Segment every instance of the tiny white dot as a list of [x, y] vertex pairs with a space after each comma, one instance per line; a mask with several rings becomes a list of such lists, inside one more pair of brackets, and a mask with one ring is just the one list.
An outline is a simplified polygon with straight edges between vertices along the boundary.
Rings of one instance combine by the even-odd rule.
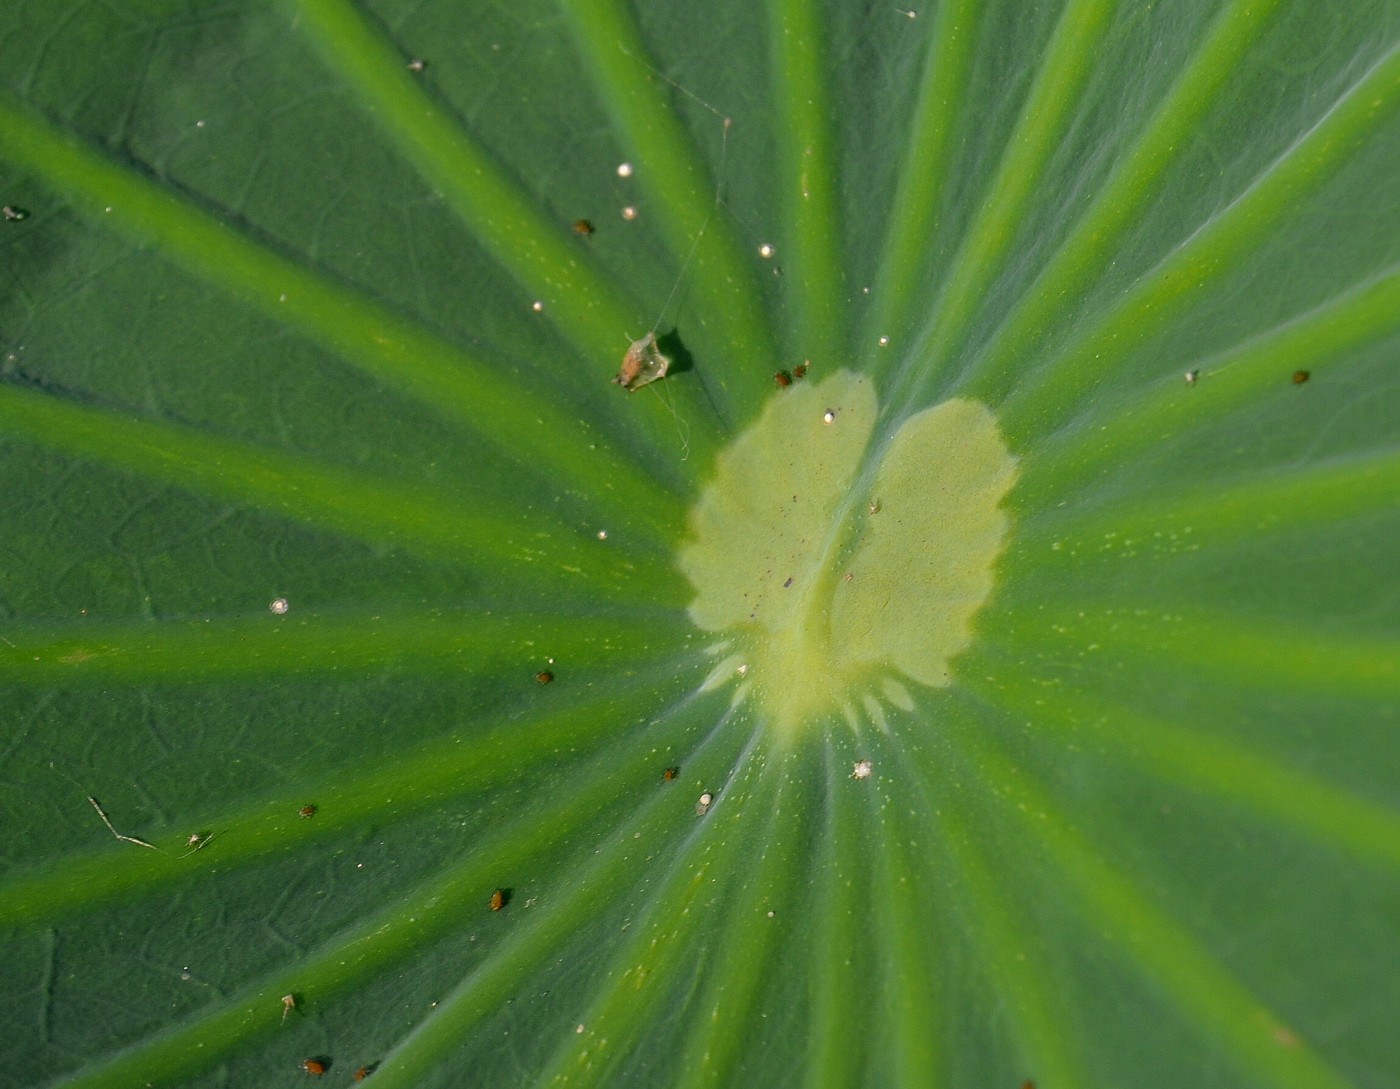
[[279, 295], [279, 302], [287, 302], [287, 296], [284, 292]]
[[768, 259], [772, 257], [774, 253], [774, 249], [772, 245], [765, 243], [760, 245], [758, 251], [761, 257], [765, 259]]
[[194, 125], [198, 128], [203, 128], [206, 124], [206, 120], [197, 120]]
[[597, 533], [597, 538], [600, 540], [607, 540], [608, 535], [606, 530], [599, 530]]
[[575, 1030], [576, 1034], [582, 1034], [585, 1030], [585, 1026], [582, 1024], [578, 1024]]
[[289, 609], [289, 601], [285, 598], [278, 598], [269, 603], [269, 608], [272, 613], [276, 615], [283, 615], [287, 613]]
[[829, 425], [833, 423], [835, 419], [835, 411], [828, 409], [823, 416], [823, 422]]
[[407, 66], [409, 70], [417, 72], [425, 69], [426, 62], [421, 59], [414, 59], [409, 61]]
[[632, 220], [636, 218], [637, 212], [634, 206], [626, 206], [621, 209], [621, 215], [624, 220]]
[[1199, 371], [1193, 369], [1184, 373], [1184, 380], [1189, 385], [1194, 385], [1198, 376]]
[[622, 178], [627, 178], [631, 176], [633, 172], [633, 168], [631, 162], [623, 162], [618, 165], [616, 169], [617, 175]]
[[542, 312], [544, 308], [542, 301], [537, 300], [532, 303], [532, 310], [537, 313]]
[[880, 347], [888, 346], [890, 338], [886, 335], [881, 335], [878, 340], [878, 343]]

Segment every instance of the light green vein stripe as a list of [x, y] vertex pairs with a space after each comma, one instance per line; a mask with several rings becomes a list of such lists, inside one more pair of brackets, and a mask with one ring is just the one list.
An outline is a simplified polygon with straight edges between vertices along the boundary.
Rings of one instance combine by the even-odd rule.
[[[605, 850], [580, 852], [588, 861], [564, 872], [551, 884], [532, 918], [501, 942], [493, 957], [451, 994], [385, 1060], [374, 1076], [383, 1079], [380, 1089], [414, 1089], [432, 1081], [441, 1064], [481, 1021], [496, 1013], [509, 995], [519, 990], [522, 980], [548, 962], [548, 954], [602, 914], [610, 912], [620, 890], [635, 886], [653, 865], [657, 851], [666, 856], [688, 850], [676, 833], [694, 827], [693, 800], [679, 798], [659, 784], [656, 799], [641, 808], [613, 834]], [[729, 719], [722, 742], [733, 753], [735, 722]], [[701, 865], [706, 878], [714, 878], [714, 868]], [[649, 751], [642, 754], [644, 761], [653, 759]], [[728, 874], [719, 874], [721, 883], [727, 882]], [[603, 795], [611, 806], [613, 794]]]
[[[1036, 931], [1014, 907], [1019, 892], [998, 881], [977, 843], [990, 841], [978, 827], [978, 815], [966, 811], [965, 797], [950, 785], [957, 776], [942, 774], [935, 780], [901, 751], [899, 776], [920, 798], [920, 809], [937, 814], [938, 840], [958, 871], [949, 882], [960, 905], [962, 931], [975, 943], [997, 1001], [1004, 1006], [1009, 1017], [1013, 1043], [1023, 1073], [1034, 1072], [1037, 1089], [1079, 1089], [1091, 1083], [1076, 1048], [1066, 1034], [1050, 984], [1053, 974], [1041, 955]], [[939, 799], [936, 805], [930, 802], [930, 795]]]
[[716, 188], [693, 142], [670, 107], [657, 74], [644, 58], [648, 55], [630, 8], [619, 0], [560, 0], [582, 56], [635, 169], [633, 181], [645, 198], [644, 212], [655, 221], [686, 280], [687, 311], [694, 315], [679, 332], [696, 358], [696, 367], [712, 379], [711, 388], [727, 421], [748, 415], [742, 403], [770, 390], [777, 356], [772, 334], [761, 310], [753, 258], [746, 259], [727, 215], [716, 213]]
[[[233, 808], [214, 809], [192, 816], [190, 823], [168, 831], [130, 825], [125, 830], [163, 848], [160, 854], [117, 842], [86, 809], [87, 803], [75, 788], [70, 803], [92, 821], [93, 850], [52, 860], [37, 868], [8, 872], [0, 882], [0, 924], [19, 927], [51, 924], [133, 897], [149, 896], [190, 879], [189, 875], [206, 867], [245, 868], [264, 859], [358, 833], [367, 823], [380, 826], [412, 817], [450, 799], [477, 794], [543, 766], [558, 765], [561, 748], [586, 750], [592, 740], [609, 753], [619, 734], [599, 738], [596, 722], [656, 722], [656, 678], [649, 673], [645, 682], [616, 682], [607, 695], [576, 700], [574, 690], [530, 692], [533, 708], [472, 725], [467, 745], [459, 728], [366, 773], [360, 769], [330, 768], [321, 780], [298, 782], [296, 795], [271, 794]], [[183, 859], [185, 839], [194, 831], [212, 835], [206, 848]], [[314, 821], [300, 820], [297, 810], [311, 798], [319, 807]]]
[[[872, 918], [868, 939], [875, 948], [878, 968], [880, 1005], [864, 1017], [878, 1017], [883, 1037], [879, 1062], [887, 1072], [883, 1084], [940, 1089], [949, 1085], [949, 1066], [945, 1048], [948, 1021], [941, 1006], [946, 991], [934, 968], [943, 954], [942, 913], [923, 876], [927, 846], [910, 840], [910, 822], [907, 814], [889, 805], [889, 789], [865, 791], [862, 798], [875, 828], [872, 895], [867, 898]], [[879, 776], [895, 762], [881, 736], [867, 742], [875, 767], [874, 777], [862, 785], [880, 787]], [[935, 829], [922, 827], [918, 836], [937, 834]]]
[[895, 334], [910, 327], [914, 298], [922, 298], [926, 289], [925, 270], [928, 253], [941, 228], [940, 217], [953, 160], [950, 143], [960, 111], [954, 105], [965, 100], [978, 19], [985, 5], [979, 0], [942, 0], [937, 10], [920, 81], [910, 138], [901, 168], [874, 291], [874, 306], [861, 338], [861, 347], [875, 343], [880, 335]]
[[1025, 376], [1006, 397], [1000, 412], [1004, 431], [1016, 441], [1053, 429], [1064, 414], [1078, 405], [1083, 393], [1137, 346], [1159, 332], [1222, 277], [1238, 269], [1256, 246], [1310, 195], [1334, 175], [1378, 127], [1392, 117], [1400, 103], [1400, 50], [1398, 46], [1359, 81], [1312, 130], [1282, 156], [1238, 199], [1185, 242], [1145, 278], [1138, 282], [1088, 335], [1078, 339], [1052, 364]]
[[[906, 369], [904, 381], [925, 390], [963, 342], [968, 326], [990, 283], [999, 272], [1050, 157], [1065, 138], [1071, 112], [1094, 68], [1093, 59], [1101, 49], [1104, 30], [1116, 6], [1116, 0], [1070, 0], [1059, 19], [987, 194], [952, 262], [946, 286], [932, 317], [933, 338], [928, 350], [919, 352], [920, 365]], [[904, 401], [908, 393], [901, 389], [892, 400]]]
[[809, 810], [791, 783], [811, 775], [792, 766], [811, 757], [811, 748], [801, 748], [783, 753], [754, 753], [764, 769], [754, 788], [729, 803], [744, 807], [741, 817], [748, 826], [746, 849], [721, 926], [726, 937], [711, 953], [704, 989], [694, 1004], [672, 1085], [679, 1089], [728, 1089], [742, 1081], [739, 1073], [745, 1053], [767, 1038], [768, 1019], [759, 1015], [765, 982], [775, 960], [775, 952], [795, 905], [795, 891], [802, 886], [809, 858], [802, 829]]
[[1018, 535], [1017, 545], [1051, 563], [1056, 552], [1062, 560], [1121, 557], [1127, 562], [1137, 557], [1160, 558], [1184, 549], [1197, 550], [1278, 533], [1334, 524], [1395, 509], [1400, 490], [1400, 448], [1335, 459], [1312, 466], [1274, 468], [1219, 485], [1201, 486], [1173, 493], [1157, 492], [1150, 501], [1134, 500], [1081, 511], [1066, 509], [1025, 524]]
[[1026, 649], [1054, 644], [1096, 648], [1092, 653], [1104, 659], [1130, 658], [1158, 673], [1171, 670], [1197, 678], [1212, 678], [1231, 685], [1256, 687], [1271, 692], [1312, 692], [1361, 698], [1393, 698], [1400, 689], [1400, 639], [1326, 631], [1316, 623], [1301, 624], [1281, 618], [1252, 620], [1198, 606], [1184, 606], [1178, 598], [1165, 606], [1126, 604], [1105, 606], [1079, 595], [1069, 606], [1045, 605], [1030, 615], [1018, 614], [1014, 633], [995, 633], [993, 637]]
[[688, 626], [681, 613], [647, 612], [627, 615], [491, 614], [488, 609], [469, 614], [436, 612], [407, 615], [305, 615], [300, 609], [279, 618], [262, 609], [259, 616], [238, 619], [141, 621], [118, 624], [77, 624], [7, 627], [0, 651], [0, 679], [25, 684], [201, 683], [333, 673], [352, 675], [390, 670], [413, 676], [445, 674], [460, 678], [514, 670], [523, 683], [544, 665], [540, 648], [570, 669], [637, 661], [665, 645], [682, 646]]
[[[189, 200], [97, 152], [73, 134], [56, 129], [6, 93], [0, 91], [0, 155], [43, 178], [93, 222], [118, 230], [282, 324], [294, 328], [380, 381], [402, 391], [456, 423], [463, 423], [503, 450], [509, 458], [573, 488], [609, 510], [651, 511], [661, 524], [679, 525], [677, 502], [648, 480], [649, 464], [614, 450], [592, 420], [609, 420], [626, 435], [622, 401], [608, 405], [601, 395], [618, 391], [601, 378], [598, 405], [589, 400], [586, 417], [558, 409], [539, 396], [528, 396], [502, 376], [503, 369], [427, 332], [359, 290], [318, 273], [221, 222]], [[597, 489], [598, 480], [608, 480], [607, 489]]]
[[1400, 267], [1393, 268], [1298, 318], [1215, 357], [1188, 366], [1198, 371], [1197, 384], [1188, 387], [1179, 368], [1133, 403], [1115, 403], [1110, 411], [1086, 417], [1076, 429], [1038, 444], [1033, 458], [1026, 459], [1020, 487], [1043, 508], [1051, 506], [1056, 496], [1082, 485], [1098, 474], [1128, 464], [1149, 447], [1208, 426], [1256, 403], [1261, 396], [1282, 391], [1294, 370], [1310, 370], [1319, 379], [1359, 351], [1400, 333]]
[[[1329, 850], [1342, 852], [1394, 874], [1400, 873], [1400, 812], [1350, 792], [1316, 775], [1290, 767], [1276, 758], [1220, 736], [1214, 736], [1178, 720], [1161, 718], [1057, 683], [1055, 700], [1048, 702], [1025, 686], [983, 693], [1003, 705], [1013, 700], [1019, 710], [1033, 716], [1038, 729], [1062, 731], [1080, 747], [1092, 738], [1100, 758], [1132, 765], [1138, 773], [1253, 811], [1260, 824], [1276, 836], [1281, 828], [1291, 829]], [[1392, 649], [1392, 693], [1400, 689], [1395, 662], [1400, 662], [1399, 646]], [[1325, 645], [1310, 652], [1325, 659], [1328, 649]]]
[[1131, 150], [1126, 153], [1100, 189], [1095, 200], [1056, 255], [1026, 292], [1025, 301], [1011, 314], [996, 337], [980, 355], [970, 393], [998, 404], [1008, 388], [1019, 382], [1027, 358], [1031, 357], [1036, 344], [1064, 310], [1067, 299], [1077, 299], [1112, 259], [1116, 246], [1155, 192], [1162, 173], [1193, 138], [1202, 115], [1219, 100], [1221, 90], [1275, 8], [1279, 0], [1234, 0], [1218, 17], [1194, 57], [1175, 82]]
[[830, 741], [822, 739], [828, 750], [822, 836], [814, 866], [816, 914], [810, 941], [809, 999], [812, 1010], [802, 1083], [808, 1089], [841, 1089], [860, 1084], [874, 1042], [866, 1033], [850, 1034], [850, 1026], [858, 1024], [879, 998], [872, 988], [872, 973], [864, 970], [868, 916], [865, 906], [872, 888], [869, 845], [878, 842], [866, 820], [867, 810], [850, 777], [851, 763]]
[[840, 246], [842, 231], [836, 192], [838, 169], [833, 148], [829, 61], [825, 44], [830, 32], [818, 0], [768, 0], [768, 37], [777, 142], [778, 186], [782, 214], [787, 326], [784, 346], [792, 363], [808, 359], [823, 374], [846, 364], [849, 348], [843, 301], [844, 259]]
[[[609, 945], [609, 962], [594, 974], [608, 983], [597, 988], [595, 1001], [577, 1017], [585, 1032], [573, 1034], [558, 1045], [532, 1084], [539, 1086], [580, 1086], [616, 1084], [617, 1068], [632, 1054], [638, 1039], [655, 1026], [647, 1015], [668, 1001], [667, 987], [680, 985], [677, 977], [691, 969], [691, 954], [703, 948], [714, 925], [711, 906], [739, 866], [745, 839], [736, 835], [705, 836], [708, 848], [705, 852], [676, 851], [668, 872], [643, 909], [625, 918], [626, 933]], [[682, 795], [684, 802], [693, 803], [694, 791]], [[666, 790], [689, 790], [678, 784]]]
[[566, 586], [623, 600], [679, 601], [678, 595], [663, 588], [676, 580], [658, 567], [649, 578], [606, 542], [585, 536], [587, 527], [560, 527], [554, 517], [535, 514], [522, 504], [507, 506], [479, 497], [468, 507], [462, 501], [397, 480], [380, 479], [174, 425], [131, 418], [9, 384], [0, 384], [0, 432], [210, 497], [234, 501], [297, 522], [377, 544], [386, 543], [433, 559], [486, 565], [542, 589]]
[[986, 789], [997, 810], [1017, 823], [1011, 833], [1042, 845], [1041, 855], [1059, 868], [1066, 890], [1084, 904], [1086, 932], [1105, 936], [1127, 970], [1142, 974], [1148, 985], [1169, 995], [1181, 1015], [1250, 1081], [1286, 1089], [1350, 1089], [1350, 1084], [1308, 1046], [1281, 1047], [1279, 1039], [1302, 1037], [1245, 987], [1196, 937], [1139, 891], [1135, 883], [1104, 859], [1043, 793], [1029, 783], [1023, 770], [1010, 765], [1004, 756], [976, 739], [977, 728], [960, 729], [959, 738], [975, 756]]
[[[552, 218], [447, 111], [424, 91], [422, 77], [412, 74], [396, 45], [349, 0], [288, 0], [297, 16], [297, 28], [311, 37], [338, 78], [345, 80], [377, 120], [380, 128], [468, 227], [501, 267], [523, 287], [523, 298], [543, 301], [543, 313], [587, 360], [592, 382], [574, 382], [570, 368], [560, 368], [560, 382], [580, 395], [591, 416], [617, 426], [646, 433], [654, 450], [670, 448], [670, 419], [631, 411], [627, 398], [609, 384], [631, 336], [640, 336], [650, 320], [574, 239], [568, 221]], [[682, 481], [695, 469], [672, 458], [664, 462]], [[710, 442], [709, 432], [697, 427], [692, 438], [697, 444]], [[537, 398], [523, 398], [533, 407]]]
[[[645, 851], [586, 852], [587, 862], [551, 882], [541, 881], [540, 903], [517, 922], [523, 903], [496, 918], [485, 904], [493, 887], [522, 884], [556, 842], [584, 828], [605, 828], [619, 791], [652, 761], [650, 746], [639, 746], [631, 758], [619, 760], [614, 752], [598, 759], [589, 771], [562, 782], [557, 794], [542, 799], [535, 820], [511, 822], [499, 833], [490, 834], [464, 859], [403, 893], [397, 902], [304, 957], [294, 968], [250, 986], [103, 1063], [92, 1063], [61, 1083], [67, 1089], [109, 1089], [113, 1086], [182, 1086], [254, 1037], [278, 1032], [283, 993], [302, 995], [307, 1012], [319, 1011], [392, 964], [411, 962], [433, 938], [473, 917], [506, 933], [484, 963], [374, 1073], [380, 1089], [420, 1085], [443, 1053], [459, 1046], [467, 1031], [519, 985], [522, 974], [539, 963], [607, 905], [618, 883], [629, 884], [648, 863]], [[654, 837], [663, 837], [668, 827], [658, 819], [659, 799], [633, 815], [628, 827], [640, 824]], [[405, 1050], [422, 1058], [429, 1069], [408, 1069], [400, 1059]]]

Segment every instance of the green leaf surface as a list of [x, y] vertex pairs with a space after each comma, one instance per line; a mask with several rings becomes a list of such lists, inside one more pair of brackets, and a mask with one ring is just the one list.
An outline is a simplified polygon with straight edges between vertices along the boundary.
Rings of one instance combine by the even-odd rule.
[[[918, 10], [848, 0], [627, 4], [620, 0], [148, 0], [119, 4], [16, 0], [0, 10], [0, 1004], [0, 1086], [259, 1086], [350, 1083], [363, 1067], [377, 1086], [1125, 1087], [1390, 1087], [1400, 1069], [1400, 580], [1400, 7], [1392, 1], [945, 0]], [[958, 484], [898, 434], [940, 404], [985, 405], [1012, 460], [991, 589], [946, 671], [866, 676], [926, 604], [927, 552]], [[810, 484], [826, 507], [794, 549], [830, 594], [878, 555], [882, 598], [827, 615], [815, 590], [781, 624], [709, 630], [692, 618], [697, 564], [679, 559], [715, 523], [747, 571]], [[863, 460], [826, 466], [804, 456], [822, 424], [736, 441], [843, 369], [873, 391]], [[672, 363], [666, 378], [629, 393], [611, 382], [628, 345], [651, 331]], [[907, 590], [886, 573], [902, 539], [910, 553]], [[865, 628], [858, 662], [840, 627], [853, 614]], [[882, 542], [861, 554], [848, 517]], [[776, 469], [744, 473], [745, 448]]]

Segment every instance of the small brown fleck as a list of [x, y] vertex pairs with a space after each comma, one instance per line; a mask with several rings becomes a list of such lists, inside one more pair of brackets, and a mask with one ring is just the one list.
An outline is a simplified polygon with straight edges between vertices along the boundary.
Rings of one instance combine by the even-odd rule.
[[574, 221], [572, 225], [572, 229], [575, 234], [585, 238], [591, 236], [594, 232], [594, 227], [590, 221], [583, 218]]
[[374, 1064], [358, 1067], [353, 1075], [353, 1080], [357, 1082], [362, 1080], [370, 1075], [374, 1069]]
[[535, 674], [535, 680], [540, 684], [550, 684], [554, 679], [553, 673], [547, 670], [543, 670]]
[[675, 766], [664, 768], [662, 776], [663, 781], [671, 781], [676, 779], [678, 774], [679, 769]]
[[299, 818], [308, 819], [314, 817], [317, 811], [317, 807], [313, 804], [307, 804], [299, 809], [298, 814]]
[[326, 1073], [327, 1069], [327, 1063], [321, 1059], [313, 1058], [303, 1059], [300, 1065], [303, 1070], [309, 1075], [316, 1077], [320, 1077]]
[[506, 903], [506, 895], [505, 890], [499, 888], [494, 890], [490, 898], [489, 903], [490, 910], [494, 912], [502, 910]]
[[806, 376], [809, 366], [809, 362], [805, 361], [792, 369], [792, 377], [795, 379], [801, 379]]
[[1298, 370], [1292, 373], [1291, 380], [1293, 384], [1302, 384], [1308, 381], [1310, 377], [1310, 372], [1306, 370]]
[[792, 380], [788, 373], [784, 371], [778, 371], [773, 375], [775, 384], [779, 388], [784, 388], [790, 385]]

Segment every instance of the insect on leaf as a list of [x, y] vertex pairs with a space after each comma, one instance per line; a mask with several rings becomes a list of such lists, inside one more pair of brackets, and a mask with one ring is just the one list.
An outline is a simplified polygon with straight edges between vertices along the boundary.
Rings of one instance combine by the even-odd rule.
[[612, 381], [630, 392], [666, 376], [671, 362], [670, 358], [661, 352], [657, 346], [654, 333], [648, 333], [644, 337], [632, 342], [624, 355], [620, 369]]

